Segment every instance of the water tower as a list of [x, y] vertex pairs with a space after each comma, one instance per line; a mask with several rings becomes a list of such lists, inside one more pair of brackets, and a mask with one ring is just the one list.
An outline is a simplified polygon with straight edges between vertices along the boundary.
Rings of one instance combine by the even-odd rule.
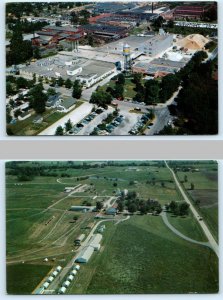
[[131, 62], [130, 51], [130, 47], [127, 43], [123, 45], [123, 49], [124, 63], [124, 70], [127, 71], [131, 70]]

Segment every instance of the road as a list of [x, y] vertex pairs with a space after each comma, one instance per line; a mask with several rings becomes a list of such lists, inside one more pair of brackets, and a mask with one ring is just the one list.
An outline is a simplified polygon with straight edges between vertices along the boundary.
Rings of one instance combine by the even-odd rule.
[[83, 104], [60, 119], [47, 128], [38, 134], [41, 135], [55, 135], [56, 128], [59, 126], [65, 127], [64, 126], [64, 124], [70, 119], [73, 124], [76, 124], [81, 121], [84, 117], [90, 113], [93, 107], [93, 105], [89, 103], [85, 102]]
[[212, 248], [210, 244], [207, 242], [200, 242], [190, 238], [184, 235], [180, 232], [174, 227], [171, 225], [167, 217], [167, 215], [165, 211], [161, 211], [163, 212], [160, 214], [163, 220], [163, 221], [168, 228], [177, 235], [183, 239], [189, 241], [189, 242], [205, 246], [210, 247]]
[[200, 217], [198, 212], [195, 208], [190, 200], [184, 191], [174, 172], [169, 166], [165, 160], [166, 167], [169, 169], [173, 176], [175, 182], [184, 200], [190, 205], [190, 209], [194, 216], [194, 217], [200, 225], [211, 247], [218, 257], [219, 257], [219, 248], [217, 243], [214, 238], [212, 234], [205, 223], [204, 220], [200, 220]]

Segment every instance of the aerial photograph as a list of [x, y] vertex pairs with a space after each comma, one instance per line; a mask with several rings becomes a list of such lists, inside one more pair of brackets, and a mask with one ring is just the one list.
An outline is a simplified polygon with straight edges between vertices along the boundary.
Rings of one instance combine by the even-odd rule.
[[7, 2], [5, 9], [6, 93], [6, 135], [11, 136], [153, 136], [179, 135], [183, 136], [200, 135], [218, 135], [218, 35], [217, 2], [211, 1], [170, 1], [142, 2], [138, 1], [106, 2], [31, 2]]
[[11, 295], [106, 294], [218, 294], [219, 286], [218, 260], [219, 256], [218, 237], [218, 161], [192, 161], [132, 160], [78, 161], [9, 161], [5, 163], [6, 185], [6, 293]]

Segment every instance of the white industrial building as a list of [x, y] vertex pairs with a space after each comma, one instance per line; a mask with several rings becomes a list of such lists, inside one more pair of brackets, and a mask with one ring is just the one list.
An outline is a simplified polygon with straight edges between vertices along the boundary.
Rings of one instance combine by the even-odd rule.
[[94, 248], [90, 246], [88, 246], [84, 248], [80, 253], [76, 259], [75, 262], [83, 263], [87, 263], [92, 255], [94, 251]]

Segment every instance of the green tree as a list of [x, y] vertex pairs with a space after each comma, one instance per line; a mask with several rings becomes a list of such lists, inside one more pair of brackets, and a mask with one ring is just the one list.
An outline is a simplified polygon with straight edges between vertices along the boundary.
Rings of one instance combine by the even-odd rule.
[[57, 94], [56, 90], [53, 88], [48, 88], [47, 92], [47, 96], [52, 96]]
[[125, 77], [123, 73], [119, 73], [117, 77], [117, 83], [121, 85], [124, 85], [125, 83]]
[[63, 136], [63, 130], [62, 126], [58, 126], [55, 133], [56, 136]]
[[58, 86], [60, 86], [60, 87], [64, 85], [64, 79], [61, 77], [59, 77], [59, 79], [57, 81]]
[[72, 83], [70, 79], [68, 79], [70, 78], [66, 79], [65, 83], [64, 83], [66, 88], [71, 89], [72, 87]]
[[99, 212], [103, 207], [103, 203], [101, 201], [97, 201], [96, 204], [96, 208]]
[[187, 175], [185, 175], [184, 178], [184, 182], [187, 182], [188, 180]]
[[73, 126], [73, 125], [70, 119], [68, 119], [68, 120], [65, 124], [65, 128], [67, 132], [71, 130]]
[[45, 105], [47, 100], [47, 96], [43, 91], [44, 89], [42, 83], [41, 83], [37, 85], [36, 85], [29, 91], [30, 101], [31, 104], [36, 113], [40, 113], [40, 114], [44, 112], [45, 110]]
[[172, 213], [176, 213], [178, 209], [178, 206], [176, 202], [175, 201], [171, 201], [169, 205], [169, 208]]
[[128, 208], [128, 211], [131, 213], [133, 213], [137, 211], [137, 207], [135, 203], [131, 203]]
[[194, 190], [195, 186], [194, 187], [194, 183], [191, 183], [191, 190]]
[[77, 80], [75, 80], [73, 84], [73, 88], [72, 97], [78, 99], [80, 99], [82, 92], [82, 88], [79, 81]]
[[157, 103], [159, 100], [159, 90], [160, 92], [159, 82], [155, 80], [147, 80], [145, 84], [145, 103], [148, 104]]
[[124, 206], [122, 202], [120, 201], [119, 200], [117, 208], [119, 212], [122, 212], [124, 210]]
[[91, 96], [90, 103], [97, 104], [99, 106], [106, 108], [108, 104], [110, 104], [112, 100], [112, 96], [108, 93], [100, 89], [96, 90], [98, 91], [93, 92]]
[[184, 215], [188, 215], [189, 213], [189, 204], [184, 202], [182, 203], [180, 203], [179, 206], [179, 215], [184, 216]]

